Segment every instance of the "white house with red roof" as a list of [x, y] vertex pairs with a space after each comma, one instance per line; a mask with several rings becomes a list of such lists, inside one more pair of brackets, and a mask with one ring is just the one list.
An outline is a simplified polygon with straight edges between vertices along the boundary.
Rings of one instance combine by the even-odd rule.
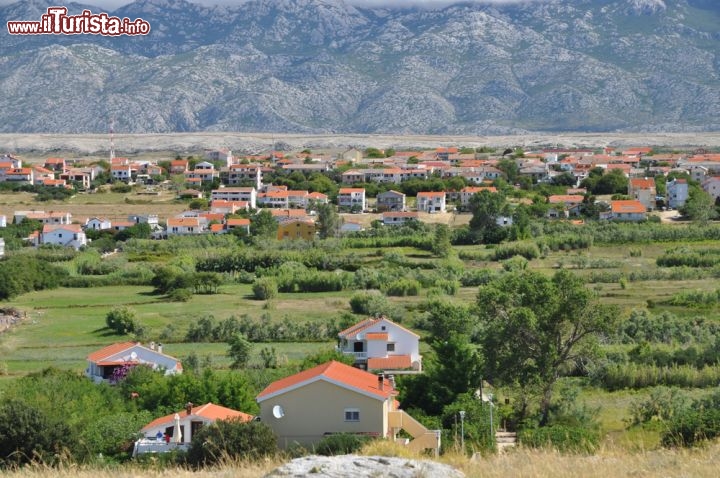
[[39, 237], [39, 243], [42, 245], [57, 245], [65, 247], [71, 247], [77, 250], [87, 245], [87, 238], [80, 224], [45, 224]]
[[405, 412], [398, 409], [397, 393], [391, 380], [336, 361], [331, 361], [276, 381], [267, 386], [256, 398], [260, 408], [260, 419], [272, 429], [277, 437], [279, 447], [285, 449], [296, 444], [308, 447], [316, 444], [326, 436], [339, 433], [346, 433], [397, 440], [399, 431], [404, 430], [413, 438], [408, 442], [401, 439], [412, 450], [431, 449], [438, 453], [440, 445], [440, 431], [427, 429]]
[[606, 219], [626, 221], [642, 221], [647, 219], [647, 208], [640, 201], [634, 200], [615, 200], [611, 202], [611, 210], [606, 213], [601, 213], [600, 219]]
[[163, 345], [152, 342], [148, 348], [137, 342], [129, 341], [108, 346], [92, 353], [87, 356], [88, 366], [84, 374], [97, 383], [110, 380], [115, 370], [124, 366], [146, 365], [155, 370], [164, 370], [165, 375], [170, 375], [182, 373], [182, 363], [177, 359], [163, 353]]
[[112, 228], [112, 223], [109, 219], [101, 217], [93, 217], [87, 219], [84, 226], [85, 230], [107, 230]]
[[416, 199], [416, 206], [418, 211], [431, 213], [442, 212], [446, 212], [446, 195], [444, 191], [438, 192], [418, 192]]
[[340, 188], [337, 197], [338, 207], [352, 210], [357, 209], [363, 212], [366, 208], [366, 197], [364, 188]]
[[243, 201], [248, 203], [249, 207], [254, 210], [257, 206], [256, 204], [257, 198], [257, 190], [253, 187], [223, 187], [211, 191], [211, 200], [223, 200], [237, 202]]
[[405, 370], [422, 371], [422, 357], [419, 352], [419, 336], [413, 332], [399, 325], [384, 317], [366, 319], [338, 333], [339, 342], [338, 350], [345, 354], [353, 355], [355, 359], [355, 366], [368, 370]]
[[[189, 445], [193, 437], [201, 428], [218, 420], [236, 420], [242, 422], [248, 422], [254, 419], [252, 415], [216, 404], [208, 403], [198, 406], [188, 402], [184, 410], [175, 412], [156, 419], [145, 425], [141, 430], [143, 437], [136, 442], [134, 447], [133, 456], [149, 453], [161, 453], [184, 447], [178, 445]], [[179, 432], [179, 436], [175, 437], [176, 428]]]
[[200, 234], [206, 232], [207, 221], [202, 220], [200, 217], [178, 217], [176, 218], [169, 218], [167, 221], [167, 227], [166, 232], [168, 236], [175, 235], [183, 235]]

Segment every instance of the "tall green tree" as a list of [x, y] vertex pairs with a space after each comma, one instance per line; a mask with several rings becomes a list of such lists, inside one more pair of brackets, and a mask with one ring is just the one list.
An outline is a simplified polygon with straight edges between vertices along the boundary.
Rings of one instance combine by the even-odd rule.
[[319, 226], [319, 235], [321, 239], [336, 237], [339, 231], [341, 223], [341, 219], [334, 205], [327, 203], [325, 204], [318, 204], [316, 208], [318, 216], [317, 215]]
[[275, 238], [277, 231], [277, 222], [270, 211], [266, 209], [263, 209], [251, 218], [250, 230], [251, 235], [259, 239]]
[[237, 334], [227, 343], [230, 346], [228, 354], [233, 360], [230, 368], [245, 368], [250, 358], [250, 352], [252, 348], [252, 345], [243, 334]]
[[479, 289], [478, 298], [479, 317], [484, 327], [482, 342], [486, 363], [486, 376], [502, 384], [518, 385], [524, 397], [524, 403], [530, 403], [535, 396], [538, 401], [542, 425], [547, 422], [554, 385], [566, 370], [594, 356], [598, 338], [615, 330], [619, 315], [616, 307], [599, 303], [592, 291], [586, 288], [582, 280], [568, 271], [560, 271], [551, 278], [534, 271], [522, 270], [505, 274]]
[[432, 251], [433, 255], [444, 258], [448, 257], [452, 251], [452, 247], [450, 239], [450, 231], [447, 225], [443, 224], [439, 224], [435, 227], [435, 231], [432, 243]]
[[717, 217], [717, 211], [712, 197], [702, 189], [696, 186], [690, 188], [688, 197], [684, 205], [680, 208], [680, 212], [691, 220], [701, 223], [704, 223]]
[[469, 224], [471, 232], [478, 242], [495, 244], [500, 242], [506, 237], [507, 232], [502, 226], [498, 225], [498, 218], [509, 213], [509, 209], [505, 199], [504, 195], [484, 190], [479, 193], [473, 195], [470, 199], [469, 206], [472, 213], [472, 217]]

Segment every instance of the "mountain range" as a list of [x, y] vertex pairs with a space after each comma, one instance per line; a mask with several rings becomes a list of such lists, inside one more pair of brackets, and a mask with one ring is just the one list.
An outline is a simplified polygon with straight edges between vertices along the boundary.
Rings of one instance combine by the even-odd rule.
[[[537, 132], [676, 132], [720, 130], [720, 3], [716, 0], [546, 0], [444, 4], [371, 3], [336, 0], [255, 0], [234, 5], [204, 6], [181, 0], [136, 0], [108, 14], [149, 21], [152, 30], [148, 36], [105, 37], [97, 35], [10, 35], [5, 28], [0, 35], [0, 133], [94, 133], [107, 131], [112, 122], [115, 131], [129, 133], [213, 131], [239, 131], [311, 133], [462, 134], [480, 135]], [[0, 20], [38, 20], [55, 1], [30, 0], [0, 7]], [[68, 3], [69, 13], [104, 11], [96, 6]]]

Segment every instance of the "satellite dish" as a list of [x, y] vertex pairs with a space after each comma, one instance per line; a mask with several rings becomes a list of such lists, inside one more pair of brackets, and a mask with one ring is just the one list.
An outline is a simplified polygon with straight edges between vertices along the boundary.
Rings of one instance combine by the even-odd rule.
[[135, 352], [131, 352], [130, 356], [132, 361], [137, 359], [137, 353]]
[[283, 408], [279, 405], [275, 405], [272, 410], [272, 413], [275, 418], [278, 419], [282, 418], [284, 416], [284, 412]]

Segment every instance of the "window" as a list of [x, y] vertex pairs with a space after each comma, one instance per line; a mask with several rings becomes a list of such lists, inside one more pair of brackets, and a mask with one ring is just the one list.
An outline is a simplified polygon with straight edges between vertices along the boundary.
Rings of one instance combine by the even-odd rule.
[[346, 408], [344, 412], [345, 414], [345, 421], [351, 421], [356, 422], [360, 420], [359, 415], [359, 409], [353, 408]]
[[395, 343], [387, 343], [387, 352], [394, 352], [395, 350]]

